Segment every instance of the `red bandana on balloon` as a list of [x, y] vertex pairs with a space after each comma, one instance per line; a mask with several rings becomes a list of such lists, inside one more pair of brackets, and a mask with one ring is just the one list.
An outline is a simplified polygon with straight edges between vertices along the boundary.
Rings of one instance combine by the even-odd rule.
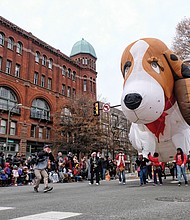
[[165, 111], [172, 107], [174, 105], [175, 101], [176, 101], [174, 96], [173, 95], [170, 99], [166, 99], [165, 106], [164, 110], [162, 114], [156, 121], [146, 124], [147, 128], [153, 133], [154, 133], [158, 140], [159, 143], [159, 135], [162, 134], [162, 136], [164, 131], [165, 125], [165, 118], [168, 114]]

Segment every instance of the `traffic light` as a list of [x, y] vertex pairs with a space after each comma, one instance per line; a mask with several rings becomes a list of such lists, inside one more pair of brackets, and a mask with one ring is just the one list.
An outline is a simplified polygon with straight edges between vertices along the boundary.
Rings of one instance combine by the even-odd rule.
[[93, 102], [93, 112], [94, 116], [99, 116], [100, 114], [99, 103], [97, 100], [94, 104]]

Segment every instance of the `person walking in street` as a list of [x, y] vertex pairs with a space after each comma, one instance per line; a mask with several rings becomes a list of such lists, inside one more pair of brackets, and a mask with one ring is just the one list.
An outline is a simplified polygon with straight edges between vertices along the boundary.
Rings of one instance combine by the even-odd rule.
[[144, 155], [141, 153], [140, 152], [136, 161], [137, 166], [140, 168], [139, 174], [140, 176], [140, 186], [143, 186], [143, 184], [146, 185], [147, 169], [147, 163], [150, 161], [146, 158], [142, 156]]
[[162, 169], [161, 164], [162, 166], [161, 161], [160, 163], [158, 156], [159, 158], [159, 155], [156, 151], [153, 155], [153, 157], [150, 152], [148, 155], [148, 159], [152, 162], [153, 166], [154, 178], [154, 185], [157, 185], [158, 184], [157, 179], [157, 175], [158, 173], [159, 182], [161, 186], [163, 184], [162, 179]]
[[117, 164], [117, 168], [119, 177], [119, 184], [123, 183], [123, 185], [127, 184], [125, 182], [125, 166], [126, 156], [123, 151], [123, 149], [120, 149], [119, 153], [116, 157]]
[[43, 176], [44, 180], [44, 193], [45, 193], [52, 190], [54, 188], [48, 186], [48, 174], [46, 170], [46, 169], [48, 165], [48, 160], [52, 161], [53, 163], [54, 159], [54, 158], [51, 151], [50, 147], [47, 145], [45, 145], [42, 151], [38, 153], [37, 159], [36, 160], [36, 164], [34, 166], [35, 181], [34, 182], [34, 191], [37, 192], [38, 192], [40, 182]]
[[94, 174], [96, 177], [96, 185], [100, 185], [100, 160], [96, 153], [97, 152], [93, 152], [91, 155], [90, 162], [90, 166], [91, 178], [89, 183], [90, 185], [93, 184], [94, 180]]
[[183, 175], [185, 182], [186, 187], [188, 184], [186, 173], [185, 169], [186, 170], [187, 155], [185, 154], [181, 148], [177, 148], [177, 152], [175, 156], [174, 155], [174, 159], [176, 163], [177, 172], [178, 186], [181, 186], [181, 179], [182, 175]]

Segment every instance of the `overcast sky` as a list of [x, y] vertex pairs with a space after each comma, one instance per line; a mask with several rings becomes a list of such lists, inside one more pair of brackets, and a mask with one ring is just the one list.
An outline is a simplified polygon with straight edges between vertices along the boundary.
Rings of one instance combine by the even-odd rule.
[[126, 46], [137, 39], [145, 37], [153, 37], [164, 41], [170, 48], [174, 37], [176, 26], [184, 17], [190, 18], [190, 0], [101, 0], [14, 0], [0, 0], [0, 15], [7, 19], [13, 23], [49, 44], [69, 56], [73, 45], [83, 38], [87, 41], [94, 47], [97, 57], [97, 70], [98, 74], [97, 81], [97, 95], [112, 105], [116, 105], [120, 104], [123, 82], [122, 75], [120, 69], [120, 61], [122, 53]]

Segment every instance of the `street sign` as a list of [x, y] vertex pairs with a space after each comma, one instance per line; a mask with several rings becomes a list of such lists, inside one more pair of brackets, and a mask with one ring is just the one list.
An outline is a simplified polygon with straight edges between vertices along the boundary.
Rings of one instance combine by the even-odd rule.
[[110, 104], [106, 103], [103, 105], [103, 109], [102, 107], [103, 112], [109, 112], [110, 110]]

